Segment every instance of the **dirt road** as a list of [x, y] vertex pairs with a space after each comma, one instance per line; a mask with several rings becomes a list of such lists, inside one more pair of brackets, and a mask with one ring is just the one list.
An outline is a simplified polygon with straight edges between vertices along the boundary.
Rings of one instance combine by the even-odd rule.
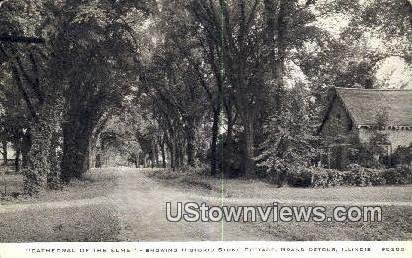
[[[214, 198], [206, 198], [193, 193], [180, 191], [179, 188], [167, 187], [146, 176], [140, 170], [122, 169], [117, 188], [111, 198], [112, 202], [118, 207], [119, 217], [121, 224], [121, 230], [119, 239], [126, 241], [131, 240], [160, 241], [165, 240], [172, 241], [221, 240], [223, 236], [223, 240], [244, 240], [245, 236], [249, 236], [249, 240], [256, 240], [261, 238], [260, 233], [251, 225], [236, 223], [232, 225], [228, 223], [223, 224], [219, 222], [169, 222], [166, 218], [166, 202], [170, 202], [175, 205], [178, 202], [187, 202], [191, 201], [199, 203], [205, 202], [209, 205], [220, 205], [219, 195]], [[174, 212], [177, 208], [173, 206]]]

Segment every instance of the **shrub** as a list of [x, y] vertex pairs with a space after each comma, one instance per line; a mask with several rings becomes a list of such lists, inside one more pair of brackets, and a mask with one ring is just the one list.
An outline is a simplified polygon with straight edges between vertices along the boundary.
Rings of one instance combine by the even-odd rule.
[[367, 168], [354, 164], [348, 166], [348, 171], [343, 171], [321, 168], [315, 168], [311, 169], [312, 173], [312, 178], [311, 187], [317, 187], [348, 186], [375, 186], [379, 185], [392, 184], [396, 185], [401, 184], [412, 184], [412, 171], [410, 167], [406, 166], [402, 166], [397, 168], [385, 169], [379, 169]]
[[408, 184], [412, 184], [412, 171], [410, 166], [402, 166], [395, 168], [386, 169], [366, 168], [356, 164], [351, 164], [346, 171], [316, 167], [306, 168], [308, 167], [295, 167], [279, 166], [272, 170], [272, 173], [266, 175], [271, 183], [278, 183], [278, 180], [285, 182], [290, 186], [297, 187], [324, 187], [322, 188], [338, 186], [375, 186], [388, 184], [393, 185]]
[[317, 169], [313, 169], [312, 171], [313, 175], [312, 179], [312, 186], [315, 187], [322, 187], [324, 188], [329, 186], [329, 174], [328, 169], [319, 168]]
[[343, 172], [338, 170], [321, 168], [313, 168], [312, 171], [313, 176], [312, 177], [312, 186], [315, 187], [324, 187], [322, 188], [333, 186], [339, 186], [343, 184]]
[[266, 177], [269, 182], [273, 184], [278, 184], [276, 185], [281, 186], [284, 182], [286, 177], [291, 173], [292, 169], [291, 169], [282, 162], [276, 161], [275, 164], [268, 169], [263, 169], [261, 170], [265, 171], [264, 177]]
[[412, 171], [411, 167], [407, 166], [400, 166], [400, 167], [388, 169], [384, 171], [383, 176], [385, 179], [387, 184], [399, 185], [400, 184], [411, 184], [412, 182]]
[[302, 167], [304, 168], [297, 168], [295, 172], [291, 170], [287, 171], [287, 184], [291, 186], [300, 187], [308, 187], [312, 185], [312, 171], [310, 168], [306, 168]]
[[398, 147], [394, 153], [389, 157], [388, 156], [388, 160], [386, 164], [390, 163], [390, 165], [394, 166], [398, 165], [411, 164], [412, 160], [412, 144], [411, 144], [407, 147]]

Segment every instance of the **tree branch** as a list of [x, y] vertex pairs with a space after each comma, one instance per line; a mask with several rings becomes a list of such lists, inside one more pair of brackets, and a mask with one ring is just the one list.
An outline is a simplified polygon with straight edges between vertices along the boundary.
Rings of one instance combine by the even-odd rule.
[[43, 44], [45, 43], [45, 39], [44, 38], [32, 37], [20, 36], [4, 35], [0, 35], [0, 42], [16, 43], [33, 44]]

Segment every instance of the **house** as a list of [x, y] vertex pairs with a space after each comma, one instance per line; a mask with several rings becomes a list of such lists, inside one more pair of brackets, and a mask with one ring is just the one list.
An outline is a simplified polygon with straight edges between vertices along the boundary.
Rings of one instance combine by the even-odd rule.
[[[330, 101], [321, 125], [318, 130], [318, 134], [323, 138], [330, 151], [336, 146], [350, 146], [355, 140], [361, 143], [368, 143], [372, 136], [377, 134], [377, 132], [386, 135], [387, 143], [385, 144], [388, 156], [392, 153], [400, 146], [409, 146], [412, 142], [412, 90], [382, 89], [337, 88], [333, 88], [330, 92]], [[341, 147], [339, 153], [335, 153], [333, 157], [328, 157], [334, 163], [333, 167], [339, 168], [345, 165], [340, 161], [344, 160], [341, 155], [346, 155]]]

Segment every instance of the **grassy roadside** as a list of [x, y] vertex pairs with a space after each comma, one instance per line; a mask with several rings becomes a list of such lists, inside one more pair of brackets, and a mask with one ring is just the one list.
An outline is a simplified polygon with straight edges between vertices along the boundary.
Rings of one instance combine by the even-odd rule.
[[[386, 206], [381, 208], [383, 218], [381, 222], [295, 222], [264, 222], [260, 221], [251, 223], [225, 223], [224, 228], [230, 231], [239, 226], [250, 232], [250, 236], [241, 236], [242, 239], [228, 237], [227, 240], [263, 240], [286, 241], [320, 241], [343, 240], [366, 241], [412, 240], [412, 207]], [[285, 187], [277, 188], [270, 184], [256, 180], [228, 179], [225, 183], [225, 198], [268, 199], [268, 203], [275, 199], [286, 200], [337, 201], [372, 202], [412, 202], [412, 185], [394, 186], [359, 187], [313, 188], [301, 188]], [[170, 187], [177, 186], [186, 191], [194, 191], [203, 196], [218, 196], [220, 191], [219, 184], [219, 179], [204, 175], [201, 171], [197, 173], [174, 172], [162, 170], [163, 171], [146, 171], [147, 175], [158, 182]], [[328, 217], [335, 205], [327, 205]], [[279, 202], [279, 207], [284, 205]]]
[[11, 213], [1, 214], [2, 218], [0, 221], [0, 242], [40, 242], [47, 241], [51, 242], [62, 241], [117, 241], [116, 237], [120, 229], [120, 225], [116, 215], [116, 211], [115, 207], [99, 204], [101, 205], [91, 205], [80, 207], [60, 208], [41, 210], [30, 210], [18, 213], [19, 214]]
[[[224, 194], [226, 198], [241, 198], [276, 199], [288, 199], [292, 200], [297, 199], [319, 201], [336, 201], [373, 202], [412, 202], [412, 185], [386, 186], [360, 187], [344, 187], [322, 188], [299, 188], [286, 186], [279, 188], [273, 185], [259, 180], [241, 179], [225, 179], [224, 183], [225, 187], [225, 192]], [[185, 190], [196, 191], [206, 196], [215, 196], [220, 193], [220, 179], [206, 175], [203, 171], [189, 171], [191, 172], [163, 170], [147, 170], [145, 172], [149, 177], [166, 186], [178, 186]]]
[[[44, 209], [26, 210], [15, 213], [5, 213], [1, 214], [0, 227], [0, 242], [53, 241], [116, 241], [118, 233], [120, 229], [120, 223], [118, 219], [116, 207], [110, 204], [95, 204], [91, 204], [78, 207], [56, 208]], [[43, 192], [37, 197], [20, 196], [17, 198], [8, 197], [1, 200], [1, 205], [13, 204], [42, 203], [70, 200], [72, 201], [97, 197], [102, 196], [106, 196], [114, 188], [117, 183], [117, 174], [110, 170], [92, 170], [81, 180], [74, 180], [68, 185], [61, 190], [50, 190]], [[23, 180], [21, 175], [7, 175], [9, 190], [19, 191]]]
[[[107, 195], [109, 189], [113, 189], [117, 183], [117, 177], [118, 175], [111, 170], [94, 169], [84, 175], [84, 179], [78, 180], [73, 180], [67, 185], [60, 190], [49, 190], [42, 192], [36, 197], [21, 195], [23, 182], [23, 176], [14, 174], [6, 175], [7, 194], [4, 196], [4, 186], [2, 181], [0, 184], [2, 187], [0, 193], [0, 205], [24, 203], [34, 203], [43, 202], [60, 201], [82, 199], [92, 198]], [[13, 193], [18, 193], [18, 195], [12, 196]]]
[[[400, 207], [390, 206], [382, 208], [382, 212], [383, 218], [381, 222], [338, 222], [334, 221], [330, 222], [298, 222], [294, 221], [290, 222], [257, 222], [254, 224], [259, 232], [265, 235], [269, 235], [271, 240], [294, 241], [389, 241], [412, 240], [412, 209], [408, 207]], [[333, 210], [334, 206], [327, 206], [328, 212]]]

